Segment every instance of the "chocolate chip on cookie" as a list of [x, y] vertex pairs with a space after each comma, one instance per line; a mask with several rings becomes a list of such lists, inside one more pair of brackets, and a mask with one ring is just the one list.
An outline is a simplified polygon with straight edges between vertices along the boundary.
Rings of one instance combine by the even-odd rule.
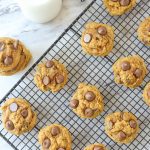
[[131, 68], [131, 66], [129, 62], [127, 61], [123, 61], [121, 65], [122, 70], [125, 71], [132, 69]]
[[49, 68], [53, 67], [54, 66], [54, 62], [50, 60], [49, 59], [46, 63], [46, 67]]
[[13, 47], [16, 51], [18, 49], [19, 41], [20, 40], [16, 40], [13, 44]]
[[6, 56], [4, 60], [4, 64], [7, 65], [11, 65], [13, 62], [13, 58], [10, 56]]
[[12, 121], [8, 120], [5, 125], [7, 126], [5, 127], [9, 130], [13, 130], [14, 129], [14, 125]]
[[58, 148], [58, 150], [67, 150], [64, 148]]
[[51, 143], [51, 141], [47, 138], [43, 141], [42, 145], [44, 149], [48, 149], [50, 147]]
[[128, 6], [130, 4], [130, 0], [120, 0], [120, 5], [123, 6]]
[[2, 42], [0, 42], [0, 51], [3, 51], [5, 47], [5, 44]]
[[77, 108], [79, 104], [79, 100], [73, 99], [70, 101], [70, 107], [74, 109]]
[[64, 76], [62, 75], [58, 75], [57, 74], [56, 79], [57, 84], [60, 84], [64, 82]]
[[24, 117], [22, 118], [26, 118], [28, 115], [28, 110], [27, 109], [24, 109], [21, 111], [21, 115]]
[[142, 70], [140, 69], [136, 69], [134, 73], [134, 76], [137, 78], [141, 77], [142, 73]]
[[147, 30], [148, 30], [149, 33], [150, 31], [150, 27], [149, 26]]
[[60, 132], [60, 131], [59, 127], [55, 126], [56, 127], [52, 127], [51, 132], [52, 136], [55, 136], [59, 134]]
[[106, 27], [100, 26], [102, 27], [97, 28], [99, 29], [97, 30], [100, 35], [106, 35], [107, 34], [107, 30]]
[[48, 85], [50, 82], [50, 78], [48, 76], [44, 76], [43, 80], [43, 84], [46, 85]]
[[86, 92], [84, 96], [87, 101], [93, 101], [96, 97], [96, 95], [91, 91], [87, 91], [89, 92]]
[[90, 34], [85, 34], [84, 37], [84, 41], [85, 43], [89, 43], [92, 39], [92, 35]]
[[130, 127], [135, 129], [137, 126], [137, 125], [136, 121], [132, 120], [130, 120], [129, 123]]
[[94, 149], [92, 150], [103, 150], [105, 149], [101, 146], [94, 146]]
[[9, 108], [11, 112], [16, 112], [18, 108], [18, 105], [14, 102], [15, 103], [11, 103], [9, 107]]
[[122, 131], [121, 130], [118, 134], [119, 141], [120, 140], [124, 140], [126, 138], [126, 134]]
[[94, 113], [94, 111], [90, 108], [86, 108], [84, 114], [85, 112], [85, 116], [90, 117], [92, 117]]
[[147, 94], [150, 99], [150, 89], [148, 89]]

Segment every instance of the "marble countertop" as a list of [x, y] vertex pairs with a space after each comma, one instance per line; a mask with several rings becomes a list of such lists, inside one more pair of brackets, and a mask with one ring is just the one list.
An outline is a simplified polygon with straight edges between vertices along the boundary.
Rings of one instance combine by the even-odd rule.
[[[47, 49], [59, 36], [68, 26], [84, 9], [91, 1], [92, 0], [85, 0], [87, 1], [81, 3], [80, 0], [63, 0], [63, 7], [58, 17], [56, 18], [52, 21], [46, 24], [36, 24], [26, 19], [21, 12], [21, 11], [17, 4], [14, 0], [10, 1], [11, 0], [0, 0], [0, 35], [1, 37], [5, 36], [12, 37], [19, 39], [24, 42], [27, 47], [31, 50], [33, 57], [33, 59], [25, 70], [15, 75], [8, 77], [0, 77], [0, 100], [13, 86], [23, 75], [30, 67]], [[12, 149], [4, 140], [0, 138], [0, 149], [6, 150], [10, 150]]]

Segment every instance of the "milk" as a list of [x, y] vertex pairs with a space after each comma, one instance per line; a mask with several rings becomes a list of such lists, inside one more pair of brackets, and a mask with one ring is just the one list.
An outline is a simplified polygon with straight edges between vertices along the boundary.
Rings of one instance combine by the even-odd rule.
[[41, 23], [45, 23], [53, 19], [57, 16], [61, 9], [62, 5], [62, 0], [17, 0], [18, 3], [21, 8], [24, 15], [29, 19], [34, 22]]

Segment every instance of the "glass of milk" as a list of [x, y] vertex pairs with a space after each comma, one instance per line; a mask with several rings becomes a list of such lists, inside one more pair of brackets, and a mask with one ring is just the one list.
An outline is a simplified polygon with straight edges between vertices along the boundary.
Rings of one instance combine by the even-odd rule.
[[30, 20], [34, 22], [41, 23], [45, 23], [53, 19], [57, 16], [61, 9], [62, 5], [62, 0], [17, 0], [18, 3], [24, 15]]

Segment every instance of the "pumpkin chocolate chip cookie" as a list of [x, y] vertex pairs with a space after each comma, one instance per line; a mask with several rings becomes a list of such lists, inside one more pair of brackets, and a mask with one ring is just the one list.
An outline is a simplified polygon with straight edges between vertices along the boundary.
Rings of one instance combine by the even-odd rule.
[[141, 21], [143, 22], [140, 24], [137, 32], [139, 40], [143, 42], [145, 45], [150, 46], [150, 17], [147, 18], [143, 20], [145, 21]]
[[63, 88], [65, 85], [67, 81], [67, 71], [63, 64], [62, 64], [59, 62], [55, 60], [48, 60], [46, 63], [42, 63], [38, 65], [37, 71], [35, 75], [34, 80], [37, 86], [40, 90], [45, 91], [51, 90], [52, 92], [56, 92]]
[[104, 109], [103, 98], [99, 91], [96, 87], [91, 85], [87, 85], [83, 83], [80, 83], [77, 90], [76, 91], [72, 98], [70, 102], [70, 106], [76, 114], [82, 118], [96, 118], [103, 110]]
[[136, 55], [132, 55], [134, 56], [130, 56], [118, 59], [113, 66], [113, 69], [115, 81], [118, 84], [122, 84], [127, 87], [132, 88], [133, 88], [137, 87], [141, 85], [146, 75], [147, 71], [146, 67], [143, 60], [140, 56]]
[[83, 31], [81, 39], [81, 43], [83, 50], [87, 53], [91, 55], [98, 56], [105, 56], [109, 54], [113, 48], [114, 44], [114, 32], [111, 26], [105, 24], [93, 22], [92, 22], [85, 24], [85, 31]]
[[39, 142], [42, 146], [42, 150], [71, 150], [72, 140], [71, 135], [68, 130], [64, 127], [60, 125], [56, 124], [52, 124], [52, 125], [46, 127], [40, 130], [38, 137], [39, 141]]
[[29, 51], [23, 44], [21, 41], [10, 38], [5, 37], [1, 37], [3, 38], [0, 38], [0, 75], [3, 75], [8, 76], [14, 74], [19, 71], [24, 69], [30, 60], [31, 59], [31, 55]]
[[9, 132], [13, 134], [18, 136], [22, 134], [31, 130], [36, 124], [36, 120], [37, 116], [36, 116], [35, 112], [33, 112], [30, 105], [27, 101], [20, 98], [13, 98], [8, 100], [7, 100], [4, 105], [0, 108], [2, 111], [2, 121], [5, 129]]
[[150, 106], [150, 82], [149, 82], [144, 89], [143, 96], [145, 102]]
[[106, 150], [106, 147], [102, 144], [100, 144], [96, 143], [98, 144], [93, 144], [86, 147], [84, 150]]
[[114, 16], [117, 15], [121, 15], [131, 10], [136, 4], [136, 0], [103, 0], [105, 6], [110, 14], [110, 15]]
[[132, 142], [136, 137], [138, 133], [139, 129], [137, 118], [131, 113], [127, 112], [116, 112], [112, 114], [109, 114], [105, 119], [105, 131], [108, 136], [116, 142], [120, 143], [124, 143], [126, 144]]

